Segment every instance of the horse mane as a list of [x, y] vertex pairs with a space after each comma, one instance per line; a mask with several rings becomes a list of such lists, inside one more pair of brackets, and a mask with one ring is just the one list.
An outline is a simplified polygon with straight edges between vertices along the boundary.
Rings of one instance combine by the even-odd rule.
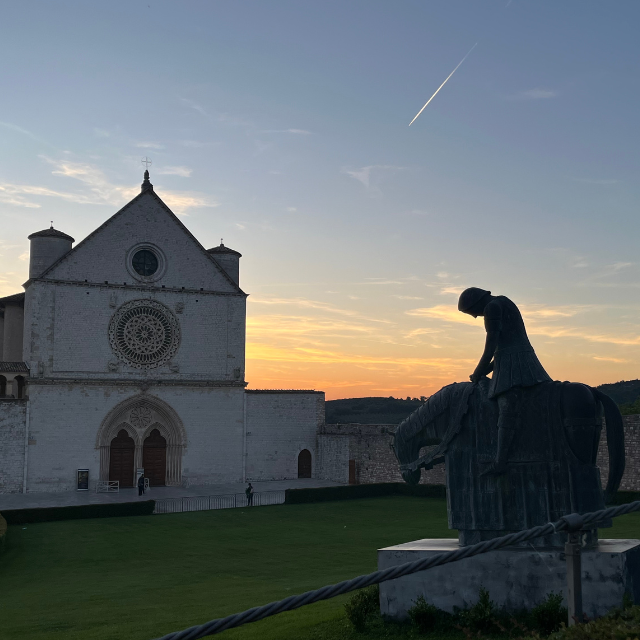
[[450, 408], [452, 399], [458, 392], [462, 385], [470, 384], [472, 383], [454, 383], [444, 387], [429, 397], [426, 402], [417, 409], [408, 417], [402, 421], [396, 430], [396, 437], [400, 436], [403, 440], [412, 439], [428, 424], [434, 420], [440, 415]]

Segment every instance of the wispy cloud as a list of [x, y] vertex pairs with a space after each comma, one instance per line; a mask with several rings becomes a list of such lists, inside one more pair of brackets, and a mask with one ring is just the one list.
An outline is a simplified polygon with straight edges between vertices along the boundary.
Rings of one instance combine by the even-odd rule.
[[608, 186], [616, 185], [622, 183], [622, 181], [618, 179], [600, 179], [578, 178], [573, 178], [573, 181], [588, 184]]
[[593, 359], [600, 361], [603, 361], [616, 363], [620, 364], [629, 362], [629, 360], [625, 359], [610, 357], [597, 356], [593, 356]]
[[442, 288], [440, 292], [441, 295], [454, 295], [458, 296], [464, 291], [464, 287], [458, 286], [448, 286], [443, 288]]
[[159, 143], [151, 142], [138, 142], [135, 146], [139, 148], [160, 150], [165, 148], [165, 146]]
[[557, 96], [558, 92], [554, 90], [543, 88], [533, 88], [533, 89], [522, 91], [509, 97], [513, 100], [538, 100], [549, 99]]
[[404, 169], [404, 167], [389, 165], [370, 165], [356, 169], [343, 168], [341, 172], [347, 175], [362, 183], [365, 187], [370, 188], [371, 175], [372, 171], [377, 170], [399, 171]]
[[[53, 167], [52, 174], [59, 177], [70, 178], [81, 183], [84, 190], [78, 191], [61, 190], [35, 185], [0, 183], [0, 201], [10, 204], [32, 208], [40, 208], [40, 203], [32, 201], [34, 197], [52, 197], [79, 204], [120, 205], [134, 197], [139, 192], [137, 186], [124, 186], [112, 183], [99, 168], [89, 163], [77, 162], [66, 159], [59, 160], [45, 156], [39, 157]], [[196, 207], [211, 207], [219, 205], [206, 196], [194, 193], [163, 190], [162, 198], [175, 213], [185, 215], [188, 209]]]
[[190, 177], [193, 169], [183, 166], [168, 166], [157, 170], [156, 168], [155, 173], [162, 175], [174, 175], [184, 177]]
[[291, 128], [287, 129], [274, 130], [272, 129], [268, 130], [264, 130], [265, 133], [287, 133], [297, 135], [312, 135], [311, 131], [300, 129]]
[[192, 100], [185, 98], [180, 98], [180, 101], [186, 106], [196, 111], [202, 115], [207, 116], [208, 114], [204, 108], [199, 104]]
[[29, 137], [35, 141], [40, 142], [46, 142], [32, 132], [12, 123], [4, 122], [0, 121], [0, 126], [13, 131], [20, 133]]

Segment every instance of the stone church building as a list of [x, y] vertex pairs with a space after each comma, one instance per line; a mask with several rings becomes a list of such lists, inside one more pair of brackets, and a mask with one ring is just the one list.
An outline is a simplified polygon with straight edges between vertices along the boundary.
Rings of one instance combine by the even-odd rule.
[[246, 297], [239, 283], [239, 253], [222, 245], [206, 250], [156, 194], [146, 171], [141, 193], [73, 248], [74, 238], [53, 228], [30, 234], [29, 278], [22, 292], [0, 300], [0, 493], [76, 490], [80, 470], [87, 470], [91, 490], [98, 480], [119, 481], [121, 487], [134, 486], [137, 469], [143, 468], [152, 485], [210, 484], [316, 476], [318, 434], [324, 423], [324, 392], [248, 390], [245, 378], [245, 339]]

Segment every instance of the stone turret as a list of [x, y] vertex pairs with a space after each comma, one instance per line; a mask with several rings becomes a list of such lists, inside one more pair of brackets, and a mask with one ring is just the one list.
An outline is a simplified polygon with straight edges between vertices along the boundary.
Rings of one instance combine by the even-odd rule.
[[225, 246], [221, 239], [221, 244], [218, 246], [208, 250], [207, 251], [232, 279], [239, 287], [239, 259], [242, 257], [240, 253]]
[[30, 247], [29, 278], [36, 278], [41, 275], [60, 258], [71, 250], [74, 238], [60, 231], [54, 229], [52, 224], [50, 228], [29, 235]]

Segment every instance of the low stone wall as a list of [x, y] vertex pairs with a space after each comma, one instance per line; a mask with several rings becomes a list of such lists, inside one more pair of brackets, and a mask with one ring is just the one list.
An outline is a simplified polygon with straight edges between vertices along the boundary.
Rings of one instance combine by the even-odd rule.
[[[620, 489], [630, 491], [640, 491], [640, 415], [631, 415], [623, 416], [623, 420], [625, 439], [625, 447], [626, 459], [625, 472], [621, 484]], [[601, 480], [604, 487], [606, 485], [609, 467], [609, 461], [607, 448], [606, 433], [603, 428], [598, 453], [598, 465], [601, 471]]]
[[[402, 481], [397, 462], [391, 447], [392, 435], [398, 425], [328, 424], [321, 428], [318, 437], [318, 446], [321, 478], [348, 484], [350, 460], [352, 468], [352, 479], [355, 470], [355, 483], [362, 484]], [[640, 491], [640, 415], [623, 416], [626, 453], [626, 467], [620, 489], [628, 491]], [[608, 473], [608, 458], [606, 433], [603, 429], [598, 455], [598, 464], [600, 468], [603, 485], [605, 485]], [[429, 471], [422, 471], [421, 483], [430, 484], [445, 484], [444, 465], [440, 465]]]
[[[396, 482], [403, 482], [398, 467], [398, 463], [392, 449], [392, 435], [398, 425], [329, 424], [322, 427], [318, 435], [318, 445], [321, 477], [336, 482], [362, 484]], [[444, 465], [440, 465], [431, 470], [422, 472], [421, 484], [445, 484]]]
[[17, 493], [22, 491], [23, 487], [26, 419], [27, 400], [5, 399], [0, 399], [0, 493]]

